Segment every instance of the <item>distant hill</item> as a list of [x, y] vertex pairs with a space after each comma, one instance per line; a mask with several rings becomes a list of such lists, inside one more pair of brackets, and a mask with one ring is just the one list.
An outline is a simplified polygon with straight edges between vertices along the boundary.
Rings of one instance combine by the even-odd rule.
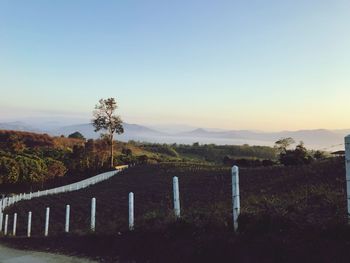
[[[244, 145], [242, 144], [257, 145], [272, 146], [279, 138], [290, 137], [294, 138], [296, 142], [303, 141], [308, 148], [317, 149], [322, 149], [332, 151], [344, 149], [343, 141], [345, 136], [350, 133], [350, 129], [336, 130], [317, 129], [313, 130], [284, 131], [278, 132], [266, 132], [246, 130], [232, 130], [212, 129], [194, 128], [189, 130], [190, 126], [185, 126], [177, 125], [165, 127], [160, 127], [160, 131], [156, 127], [150, 128], [142, 125], [134, 124], [124, 123], [125, 134], [116, 136], [116, 140], [127, 141], [131, 140], [160, 143], [171, 143], [190, 144], [197, 142], [202, 144], [235, 145]], [[42, 129], [39, 127], [33, 127], [23, 122], [8, 122], [4, 123], [0, 123], [0, 129], [21, 131], [25, 131], [47, 133], [56, 136], [64, 135], [66, 136], [77, 131], [81, 133], [87, 138], [99, 139], [100, 133], [95, 132], [91, 124], [87, 123], [74, 125], [64, 126], [49, 130]], [[173, 126], [174, 130], [170, 130]], [[185, 129], [181, 132], [181, 128]]]
[[[146, 140], [150, 137], [165, 136], [166, 134], [149, 128], [141, 125], [124, 123], [124, 132], [122, 135], [118, 135], [118, 139], [123, 141], [134, 140], [141, 140], [139, 141]], [[67, 136], [72, 133], [77, 131], [83, 134], [87, 138], [91, 138], [95, 139], [100, 137], [101, 132], [94, 132], [94, 128], [91, 124], [87, 123], [86, 124], [74, 125], [66, 126], [49, 132], [54, 135], [63, 135]]]
[[350, 134], [350, 130], [342, 130], [334, 131], [322, 129], [312, 130], [287, 131], [275, 132], [258, 132], [246, 130], [237, 130], [229, 131], [213, 132], [202, 129], [195, 129], [195, 130], [188, 132], [178, 134], [178, 136], [195, 138], [211, 140], [209, 139], [238, 139], [242, 141], [246, 141], [247, 144], [251, 144], [252, 141], [260, 141], [260, 144], [265, 145], [270, 145], [280, 138], [291, 137], [297, 142], [302, 141], [310, 148], [320, 149], [325, 148], [343, 149], [345, 147], [342, 146], [344, 138], [346, 134]]
[[41, 131], [23, 122], [17, 121], [15, 122], [8, 122], [0, 123], [0, 130], [8, 130], [19, 131], [36, 132]]

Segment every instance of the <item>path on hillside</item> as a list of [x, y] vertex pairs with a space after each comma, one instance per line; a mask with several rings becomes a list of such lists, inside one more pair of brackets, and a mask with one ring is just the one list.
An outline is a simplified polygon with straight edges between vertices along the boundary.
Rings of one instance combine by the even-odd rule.
[[86, 259], [55, 254], [40, 252], [21, 250], [14, 249], [10, 248], [0, 245], [0, 263], [91, 263], [96, 262]]

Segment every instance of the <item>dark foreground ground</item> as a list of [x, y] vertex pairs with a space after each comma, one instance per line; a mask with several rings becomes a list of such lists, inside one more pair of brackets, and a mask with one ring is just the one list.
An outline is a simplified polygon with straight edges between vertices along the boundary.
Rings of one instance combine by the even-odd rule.
[[[344, 161], [339, 158], [302, 167], [278, 167], [241, 170], [240, 177], [242, 210], [239, 233], [235, 235], [232, 231], [230, 170], [222, 167], [186, 164], [167, 164], [135, 167], [108, 181], [82, 191], [42, 198], [20, 203], [5, 212], [10, 213], [18, 212], [18, 235], [24, 235], [26, 230], [26, 212], [33, 211], [33, 237], [29, 239], [25, 238], [4, 238], [0, 241], [19, 248], [58, 251], [75, 255], [85, 255], [103, 262], [350, 262], [350, 229], [346, 226], [345, 176]], [[177, 221], [173, 217], [171, 180], [174, 175], [179, 176], [182, 211], [182, 219]], [[127, 196], [130, 191], [135, 192], [135, 205], [136, 227], [134, 232], [127, 231]], [[90, 199], [94, 196], [97, 200], [97, 232], [93, 234], [88, 232]], [[64, 215], [64, 204], [72, 205], [71, 225], [72, 233], [68, 236], [63, 235]], [[42, 238], [44, 212], [46, 205], [51, 207], [50, 237]]]
[[1, 240], [6, 244], [23, 249], [30, 249], [64, 253], [71, 255], [86, 256], [101, 262], [277, 262], [349, 262], [350, 252], [350, 232], [348, 228], [341, 227], [322, 230], [313, 230], [298, 232], [286, 228], [284, 221], [282, 226], [268, 220], [264, 224], [264, 232], [258, 225], [259, 231], [252, 233], [246, 233], [236, 236], [227, 229], [205, 230], [192, 227], [183, 222], [172, 225], [164, 232], [152, 231], [117, 234], [110, 235], [60, 236], [46, 238], [38, 237], [30, 239], [18, 238]]

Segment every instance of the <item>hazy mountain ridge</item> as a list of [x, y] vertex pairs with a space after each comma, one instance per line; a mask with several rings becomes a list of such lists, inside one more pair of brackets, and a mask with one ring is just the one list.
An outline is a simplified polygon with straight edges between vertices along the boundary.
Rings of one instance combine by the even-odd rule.
[[[117, 135], [117, 139], [124, 141], [132, 140], [163, 143], [185, 143], [190, 144], [196, 142], [204, 143], [227, 144], [233, 144], [270, 145], [272, 146], [276, 140], [286, 137], [290, 137], [294, 138], [296, 142], [303, 141], [307, 147], [315, 149], [336, 150], [344, 148], [343, 144], [345, 135], [350, 134], [350, 129], [334, 130], [321, 129], [309, 130], [288, 131], [274, 132], [264, 132], [245, 130], [227, 130], [196, 128], [190, 131], [178, 132], [167, 132], [161, 131], [141, 125], [135, 124], [124, 123], [124, 128], [125, 132], [121, 135]], [[63, 135], [67, 136], [72, 133], [78, 131], [82, 133], [87, 138], [93, 138], [95, 139], [100, 137], [101, 132], [95, 132], [93, 127], [90, 123], [64, 126], [56, 129], [46, 130], [42, 130], [38, 127], [34, 127], [23, 122], [8, 122], [4, 123], [0, 123], [0, 129], [29, 131], [46, 133], [57, 136]]]

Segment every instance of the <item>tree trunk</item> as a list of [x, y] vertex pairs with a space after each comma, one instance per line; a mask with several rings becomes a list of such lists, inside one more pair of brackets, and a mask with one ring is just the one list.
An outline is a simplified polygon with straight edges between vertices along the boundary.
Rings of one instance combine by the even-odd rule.
[[111, 150], [110, 148], [111, 151], [110, 153], [111, 157], [111, 161], [110, 159], [111, 164], [111, 168], [115, 167], [114, 166], [113, 155], [113, 134], [111, 134], [111, 143], [110, 141], [111, 145]]

